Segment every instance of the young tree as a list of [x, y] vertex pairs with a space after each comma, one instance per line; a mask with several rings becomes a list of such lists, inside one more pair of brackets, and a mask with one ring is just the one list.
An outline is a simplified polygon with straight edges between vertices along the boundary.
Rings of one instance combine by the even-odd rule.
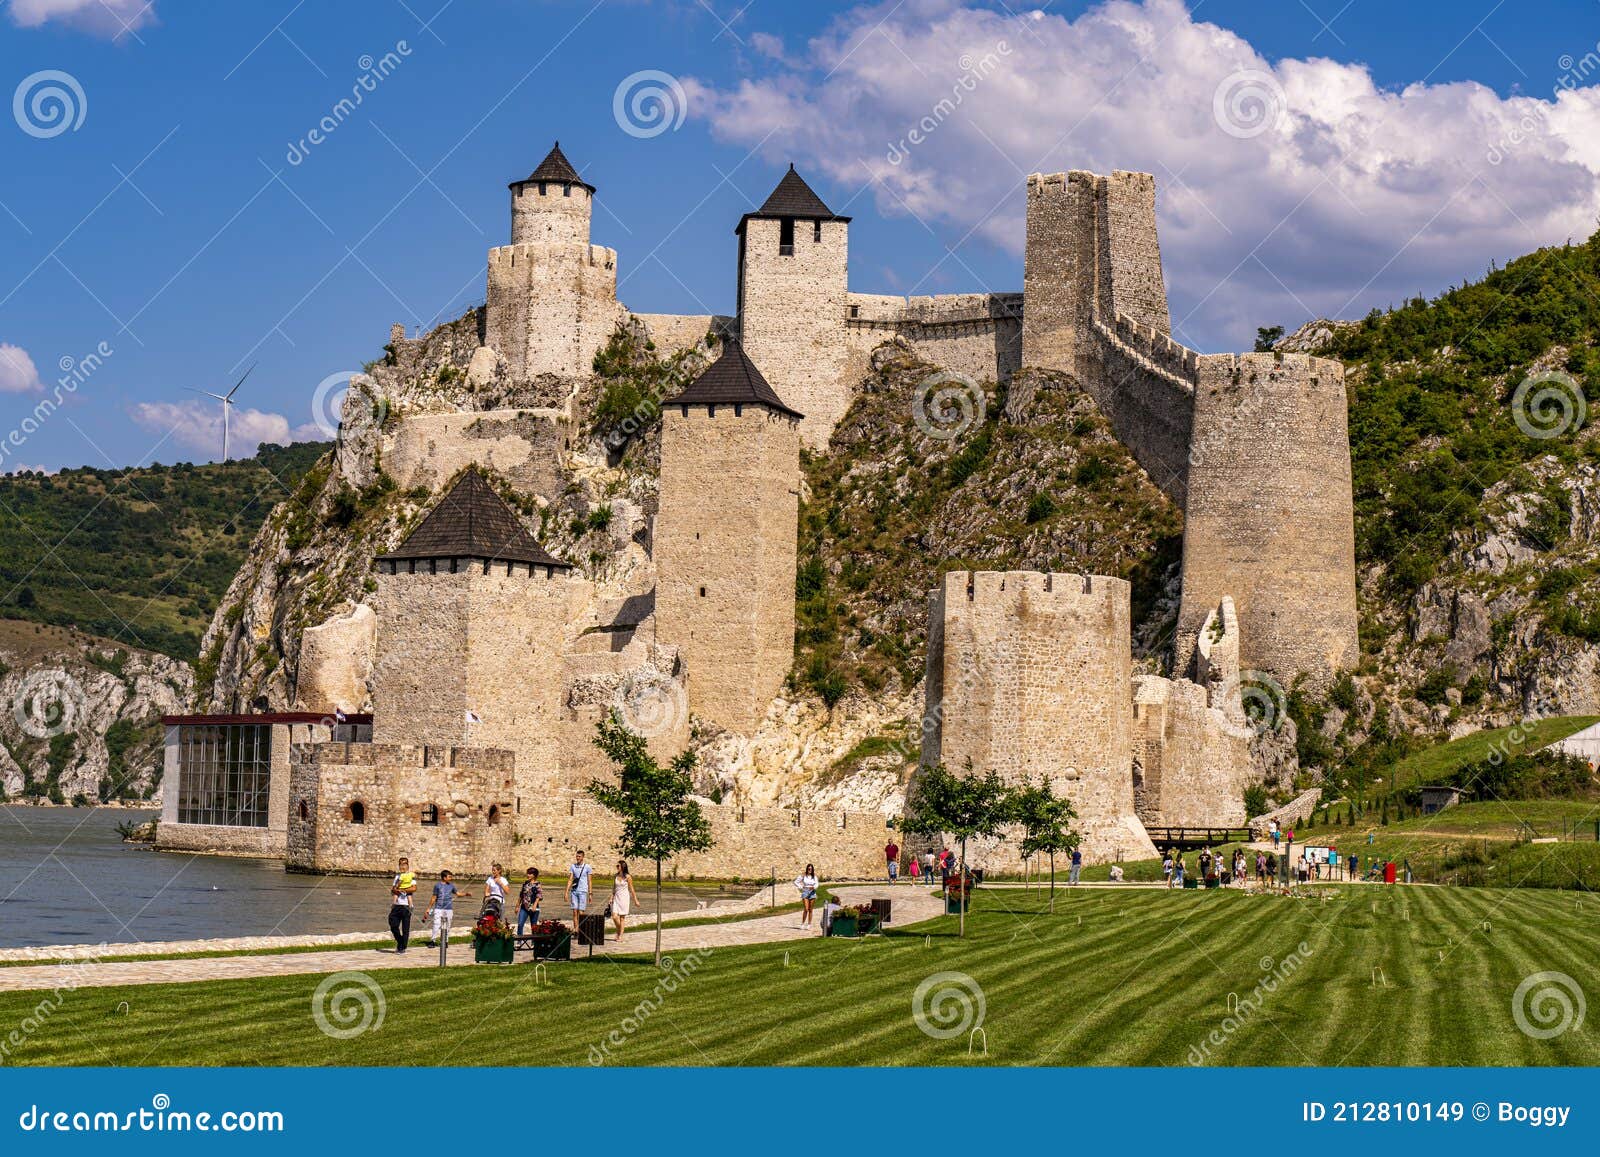
[[909, 801], [904, 830], [913, 834], [936, 835], [947, 833], [960, 842], [958, 878], [962, 899], [960, 906], [959, 934], [964, 937], [966, 902], [966, 852], [969, 838], [996, 836], [1014, 816], [1013, 791], [993, 770], [980, 775], [973, 772], [969, 758], [965, 775], [958, 776], [950, 772], [942, 763], [922, 770], [914, 782], [914, 798]]
[[1050, 865], [1050, 892], [1049, 911], [1053, 913], [1056, 884], [1055, 858], [1057, 853], [1070, 851], [1081, 843], [1081, 836], [1068, 825], [1077, 815], [1070, 800], [1055, 795], [1047, 779], [1042, 778], [1037, 786], [1029, 785], [1015, 792], [1013, 797], [1014, 819], [1024, 828], [1021, 849], [1024, 858], [1047, 853]]
[[682, 752], [663, 768], [649, 752], [645, 738], [628, 729], [617, 718], [609, 717], [599, 722], [595, 744], [619, 770], [619, 783], [592, 780], [586, 791], [596, 800], [622, 819], [622, 832], [617, 845], [622, 855], [654, 860], [656, 871], [656, 913], [655, 964], [661, 965], [661, 902], [663, 861], [683, 852], [705, 851], [713, 845], [709, 824], [696, 801], [690, 799], [696, 756], [691, 750]]

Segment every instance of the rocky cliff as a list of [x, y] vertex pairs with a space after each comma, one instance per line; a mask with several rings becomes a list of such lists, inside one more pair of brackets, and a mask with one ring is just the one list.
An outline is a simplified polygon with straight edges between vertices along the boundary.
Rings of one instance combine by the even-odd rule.
[[193, 674], [188, 665], [163, 655], [127, 648], [64, 629], [10, 621], [0, 623], [0, 736], [0, 783], [6, 799], [32, 799], [60, 803], [92, 803], [124, 798], [159, 798], [162, 744], [161, 715], [185, 710], [193, 694]]

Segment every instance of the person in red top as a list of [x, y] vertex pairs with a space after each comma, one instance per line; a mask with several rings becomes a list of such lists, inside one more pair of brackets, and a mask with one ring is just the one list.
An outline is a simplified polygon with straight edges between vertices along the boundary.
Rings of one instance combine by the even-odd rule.
[[899, 846], [891, 839], [885, 847], [884, 851], [887, 867], [888, 880], [892, 883], [896, 881], [898, 874], [900, 850]]

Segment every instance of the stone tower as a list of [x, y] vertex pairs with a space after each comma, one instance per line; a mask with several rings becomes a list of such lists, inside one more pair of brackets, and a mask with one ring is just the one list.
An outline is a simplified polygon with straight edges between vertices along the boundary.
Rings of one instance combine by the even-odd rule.
[[929, 597], [929, 631], [922, 764], [943, 763], [955, 773], [995, 771], [1015, 785], [1044, 778], [1076, 806], [1085, 855], [1093, 862], [1154, 856], [1154, 848], [1136, 816], [1133, 789], [1133, 718], [1131, 696], [1130, 585], [1119, 578], [1069, 574], [953, 571]]
[[803, 416], [780, 399], [738, 342], [729, 341], [720, 358], [683, 392], [663, 405], [659, 507], [654, 536], [657, 588], [655, 608], [657, 638], [678, 648], [687, 666], [691, 710], [701, 718], [738, 733], [751, 734], [782, 686], [793, 663], [800, 426]]
[[605, 344], [621, 314], [616, 298], [616, 252], [590, 243], [590, 221], [595, 188], [581, 178], [557, 144], [527, 178], [511, 183], [512, 243], [489, 250], [486, 343], [498, 351], [510, 376], [517, 381], [549, 374], [567, 378], [589, 374], [595, 353]]
[[740, 339], [751, 360], [762, 367], [776, 392], [806, 413], [800, 431], [808, 446], [821, 449], [851, 401], [851, 387], [845, 376], [847, 299], [848, 217], [834, 214], [791, 166], [763, 205], [742, 217], [736, 230], [739, 240], [738, 312]]
[[373, 743], [501, 748], [514, 752], [518, 800], [530, 799], [556, 778], [562, 683], [562, 650], [570, 603], [581, 585], [570, 577], [571, 566], [546, 553], [481, 475], [470, 468], [397, 550], [377, 558], [377, 590], [372, 600], [378, 621], [373, 680]]

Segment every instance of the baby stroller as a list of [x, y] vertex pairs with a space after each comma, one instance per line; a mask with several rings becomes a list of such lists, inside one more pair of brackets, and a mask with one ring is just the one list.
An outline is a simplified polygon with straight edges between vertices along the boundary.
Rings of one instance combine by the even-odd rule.
[[490, 894], [485, 896], [480, 911], [478, 919], [481, 920], [485, 917], [490, 915], [503, 920], [503, 898], [496, 895]]

